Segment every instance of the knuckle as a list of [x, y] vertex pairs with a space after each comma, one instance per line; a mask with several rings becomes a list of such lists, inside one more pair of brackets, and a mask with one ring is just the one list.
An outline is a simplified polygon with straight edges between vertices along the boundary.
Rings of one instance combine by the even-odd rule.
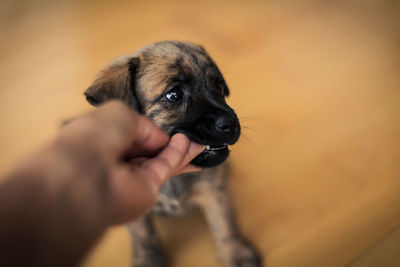
[[162, 169], [162, 172], [168, 172], [174, 169], [174, 167], [172, 163], [171, 163], [169, 159], [162, 157], [160, 157], [158, 162], [158, 166], [155, 167], [160, 168], [161, 171]]
[[183, 152], [182, 149], [173, 145], [170, 146], [171, 150], [170, 152], [175, 154], [177, 160], [179, 160], [183, 158], [184, 158], [185, 154], [184, 150]]

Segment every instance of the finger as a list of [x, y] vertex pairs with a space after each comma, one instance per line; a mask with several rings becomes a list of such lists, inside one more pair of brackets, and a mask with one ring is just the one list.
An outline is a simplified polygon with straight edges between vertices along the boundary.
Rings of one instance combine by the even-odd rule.
[[[127, 132], [129, 145], [133, 145], [139, 149], [150, 151], [157, 150], [162, 148], [167, 144], [169, 140], [169, 136], [147, 118], [137, 113], [130, 109], [125, 105], [118, 102], [116, 103], [112, 102], [107, 105], [111, 109], [110, 113], [114, 110], [115, 117], [119, 117], [121, 122], [130, 126]], [[114, 121], [118, 120], [114, 117]]]
[[156, 157], [144, 163], [141, 167], [145, 168], [148, 172], [153, 173], [153, 181], [158, 188], [163, 184], [167, 177], [169, 177], [180, 165], [185, 156], [188, 151], [190, 145], [190, 141], [185, 135], [181, 134], [175, 134], [171, 139], [169, 143], [160, 154]]
[[112, 196], [110, 215], [110, 223], [113, 224], [128, 222], [142, 215], [154, 205], [157, 199], [157, 194], [158, 192], [144, 175], [139, 172], [134, 174], [129, 167], [123, 166], [125, 167], [120, 167], [113, 170], [110, 176], [111, 177], [110, 181]]
[[203, 145], [198, 144], [194, 142], [191, 142], [189, 147], [188, 151], [185, 156], [181, 163], [180, 168], [182, 168], [186, 166], [197, 156], [202, 152], [205, 150], [205, 146]]
[[169, 136], [148, 119], [145, 117], [140, 115], [132, 110], [120, 101], [110, 101], [103, 105], [97, 110], [90, 114], [92, 119], [96, 121], [100, 125], [96, 136], [102, 141], [107, 148], [107, 152], [119, 154], [123, 153], [131, 157], [139, 155], [148, 155], [155, 154], [168, 144]]
[[195, 172], [203, 170], [202, 169], [202, 168], [189, 164], [187, 165], [182, 169], [181, 173]]
[[[191, 161], [203, 151], [204, 151], [205, 147], [204, 145], [200, 145], [196, 143], [192, 142], [191, 141], [188, 149], [184, 157], [179, 165], [176, 169], [180, 170], [187, 166]], [[147, 161], [151, 159], [145, 155], [142, 156], [142, 153], [141, 156], [135, 157], [131, 159], [128, 160], [129, 164], [138, 165], [140, 165]], [[194, 166], [190, 164], [191, 168], [194, 168]]]
[[133, 159], [129, 160], [129, 164], [132, 166], [138, 165], [142, 165], [145, 162], [149, 160], [151, 160], [147, 157], [134, 157], [136, 158], [131, 158]]
[[170, 138], [168, 134], [164, 132], [146, 117], [139, 115], [137, 122], [135, 135], [135, 139], [129, 150], [127, 151], [127, 155], [131, 157], [140, 156], [153, 156], [157, 154], [168, 144]]
[[185, 166], [181, 169], [175, 172], [174, 172], [172, 176], [174, 176], [186, 173], [201, 171], [202, 169], [199, 167], [194, 166], [194, 165], [189, 164]]

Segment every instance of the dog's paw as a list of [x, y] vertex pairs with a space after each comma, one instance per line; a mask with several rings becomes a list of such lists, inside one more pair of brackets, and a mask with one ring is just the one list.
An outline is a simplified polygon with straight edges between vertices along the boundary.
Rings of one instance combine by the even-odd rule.
[[232, 267], [262, 267], [263, 265], [262, 258], [260, 254], [256, 248], [248, 242], [243, 240], [237, 239], [239, 240], [234, 240], [229, 242], [230, 244], [226, 246], [224, 255], [222, 257], [227, 266]]

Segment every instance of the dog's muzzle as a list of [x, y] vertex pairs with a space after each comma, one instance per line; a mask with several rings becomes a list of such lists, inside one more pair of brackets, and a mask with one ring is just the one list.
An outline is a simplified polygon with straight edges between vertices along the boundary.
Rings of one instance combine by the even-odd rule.
[[199, 167], [212, 167], [216, 166], [220, 164], [226, 160], [230, 153], [228, 146], [228, 145], [217, 146], [213, 146], [207, 145], [205, 150], [199, 155], [194, 159], [192, 160], [191, 164], [192, 164]]
[[192, 123], [187, 123], [174, 131], [174, 133], [179, 132], [183, 133], [191, 140], [195, 142], [206, 146], [206, 149], [193, 160], [192, 160], [191, 164], [200, 167], [213, 167], [220, 164], [226, 160], [230, 153], [228, 146], [236, 143], [240, 135], [240, 128], [239, 121], [233, 111], [229, 113], [226, 112], [222, 114], [217, 115], [214, 113], [209, 113]]

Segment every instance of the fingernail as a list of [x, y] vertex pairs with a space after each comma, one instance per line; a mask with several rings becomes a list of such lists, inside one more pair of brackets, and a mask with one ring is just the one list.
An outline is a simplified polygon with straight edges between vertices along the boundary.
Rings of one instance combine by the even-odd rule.
[[201, 153], [201, 152], [205, 150], [206, 146], [204, 145], [199, 144], [194, 142], [191, 142], [189, 148], [189, 150], [188, 151], [190, 155], [197, 155]]

